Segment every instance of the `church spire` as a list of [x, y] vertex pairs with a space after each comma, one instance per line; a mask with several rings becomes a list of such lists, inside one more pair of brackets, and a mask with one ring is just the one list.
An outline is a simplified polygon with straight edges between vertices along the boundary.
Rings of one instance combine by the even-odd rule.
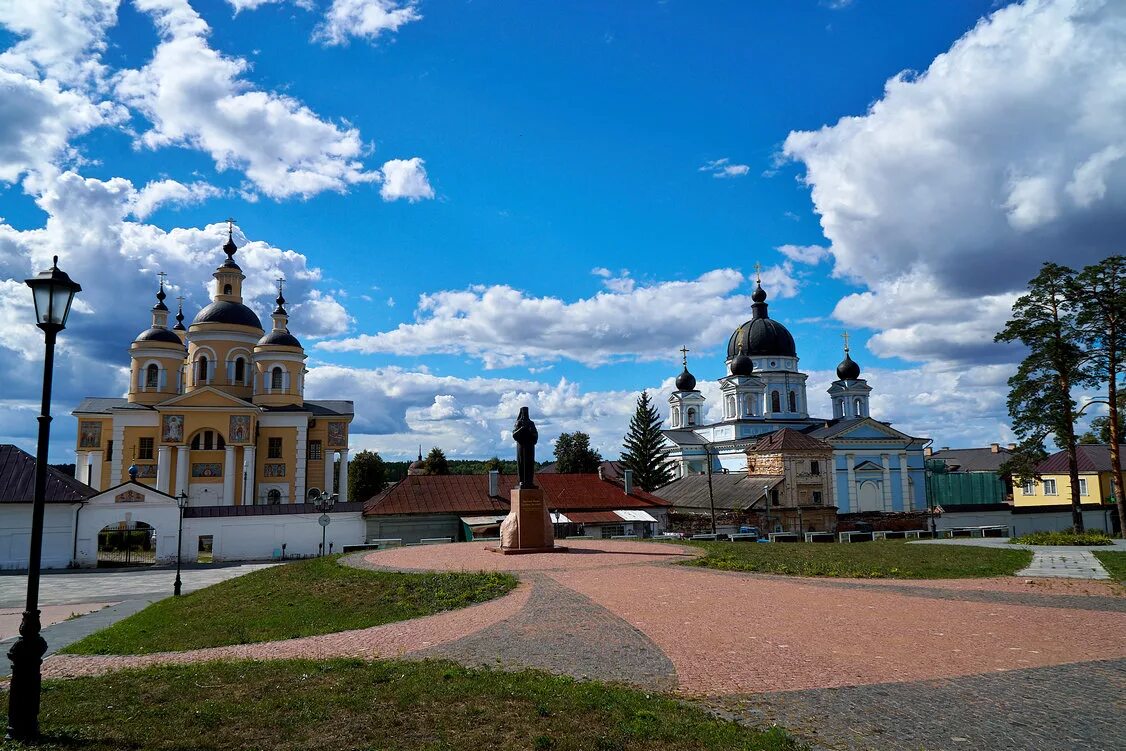
[[167, 275], [165, 272], [158, 272], [159, 288], [156, 297], [157, 301], [152, 310], [152, 328], [167, 328], [168, 309], [165, 303], [166, 295], [164, 288], [164, 282]]
[[187, 331], [183, 323], [184, 317], [182, 304], [185, 296], [181, 295], [177, 297], [178, 305], [178, 311], [175, 317], [176, 323], [172, 329], [176, 331]]
[[768, 318], [767, 294], [761, 285], [761, 265], [756, 261], [755, 268], [755, 276], [756, 286], [752, 294], [752, 308], [753, 318]]

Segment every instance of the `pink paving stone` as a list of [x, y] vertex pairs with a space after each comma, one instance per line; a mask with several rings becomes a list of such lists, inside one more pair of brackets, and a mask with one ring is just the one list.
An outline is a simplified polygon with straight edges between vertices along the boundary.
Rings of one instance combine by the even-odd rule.
[[255, 660], [299, 658], [319, 659], [341, 657], [352, 657], [369, 659], [398, 657], [463, 637], [507, 619], [523, 608], [530, 594], [531, 586], [522, 582], [514, 591], [503, 597], [473, 606], [430, 616], [363, 629], [280, 641], [141, 655], [110, 656], [52, 655], [43, 664], [43, 677], [60, 678], [102, 674], [114, 670], [162, 664], [181, 664], [200, 661], [249, 659]]
[[1126, 615], [1113, 612], [936, 599], [868, 589], [829, 587], [807, 580], [775, 577], [718, 575], [705, 569], [640, 566], [605, 570], [551, 571], [552, 578], [599, 603], [641, 630], [665, 652], [677, 669], [680, 691], [690, 694], [721, 695], [918, 680], [1126, 656]]

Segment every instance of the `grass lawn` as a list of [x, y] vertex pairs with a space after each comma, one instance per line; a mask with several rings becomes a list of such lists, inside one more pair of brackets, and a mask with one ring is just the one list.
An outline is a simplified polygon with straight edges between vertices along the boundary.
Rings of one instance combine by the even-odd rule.
[[1119, 582], [1126, 583], [1126, 551], [1093, 551], [1095, 556], [1107, 571], [1112, 578]]
[[728, 750], [796, 751], [802, 747], [777, 728], [759, 731], [714, 718], [702, 710], [659, 695], [592, 682], [580, 682], [536, 672], [509, 673], [467, 669], [443, 662], [375, 662], [338, 660], [318, 661], [215, 662], [119, 672], [100, 677], [45, 681], [41, 721], [44, 742], [34, 748], [103, 751], [123, 749], [255, 749], [332, 751], [362, 749], [499, 751], [534, 750]]
[[1021, 549], [1012, 550], [952, 545], [930, 545], [908, 544], [904, 541], [882, 541], [849, 544], [833, 543], [788, 543], [698, 542], [684, 541], [707, 550], [707, 556], [683, 564], [732, 571], [747, 571], [802, 576], [873, 578], [923, 579], [986, 577], [1012, 574], [1030, 564], [1032, 553]]
[[341, 566], [336, 555], [262, 569], [177, 598], [166, 598], [103, 630], [74, 643], [61, 651], [82, 654], [140, 654], [286, 639], [368, 627], [418, 617], [482, 602], [505, 594], [518, 583], [514, 576], [495, 573], [399, 573], [370, 571]]
[[1104, 532], [1096, 531], [1078, 533], [1070, 531], [1055, 531], [1051, 532], [1043, 531], [1026, 534], [1019, 537], [1011, 538], [1009, 542], [1015, 544], [1040, 545], [1075, 546], [1088, 546], [1113, 545], [1113, 539]]

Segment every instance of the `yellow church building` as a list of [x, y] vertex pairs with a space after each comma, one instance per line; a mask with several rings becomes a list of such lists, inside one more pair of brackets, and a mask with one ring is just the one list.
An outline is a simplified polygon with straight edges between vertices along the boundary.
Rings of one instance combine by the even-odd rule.
[[270, 332], [264, 330], [257, 314], [242, 301], [244, 275], [234, 258], [237, 248], [230, 233], [223, 249], [228, 258], [214, 271], [214, 298], [185, 329], [182, 304], [170, 329], [163, 279], [152, 310], [152, 326], [138, 335], [131, 345], [129, 390], [125, 398], [85, 398], [73, 413], [78, 421], [76, 477], [100, 492], [129, 480], [129, 468], [135, 465], [137, 480], [173, 497], [186, 492], [190, 506], [232, 506], [303, 503], [310, 487], [337, 492], [341, 503], [348, 500], [349, 427], [354, 415], [352, 401], [314, 401], [304, 399], [306, 353], [297, 338], [288, 331], [288, 316], [280, 284]]

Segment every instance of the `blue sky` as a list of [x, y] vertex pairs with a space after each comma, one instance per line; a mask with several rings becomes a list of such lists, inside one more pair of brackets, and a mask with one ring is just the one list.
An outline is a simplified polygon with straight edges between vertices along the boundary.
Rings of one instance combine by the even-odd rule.
[[[399, 457], [420, 441], [463, 457], [504, 452], [515, 405], [529, 402], [551, 432], [584, 429], [613, 456], [639, 389], [664, 399], [683, 343], [701, 382], [720, 377], [727, 333], [749, 315], [749, 274], [762, 262], [773, 315], [792, 329], [816, 406], [840, 355], [840, 330], [853, 331], [854, 353], [877, 390], [873, 414], [944, 446], [1008, 440], [1003, 385], [1016, 354], [989, 341], [1024, 280], [1047, 258], [1099, 258], [1122, 228], [1121, 97], [1100, 92], [1109, 71], [1121, 71], [1122, 7], [1096, 0], [997, 2], [575, 2], [336, 0], [55, 0], [0, 8], [0, 72], [30, 93], [0, 116], [0, 133], [57, 132], [59, 141], [0, 153], [0, 279], [19, 280], [55, 247], [84, 287], [92, 309], [76, 312], [56, 408], [66, 413], [84, 393], [121, 394], [125, 346], [147, 324], [154, 273], [166, 269], [194, 315], [217, 257], [221, 220], [233, 214], [263, 285], [251, 295], [263, 313], [270, 279], [282, 272], [294, 282], [294, 327], [309, 351], [313, 395], [357, 400], [359, 444]], [[25, 333], [0, 338], [27, 366], [0, 404], [0, 439], [28, 445], [34, 431], [35, 342]], [[10, 284], [0, 306], [5, 326], [20, 320], [18, 290]], [[57, 421], [55, 458], [64, 459], [74, 432], [70, 418]], [[1064, 251], [1061, 237], [1091, 223], [1100, 228]]]

